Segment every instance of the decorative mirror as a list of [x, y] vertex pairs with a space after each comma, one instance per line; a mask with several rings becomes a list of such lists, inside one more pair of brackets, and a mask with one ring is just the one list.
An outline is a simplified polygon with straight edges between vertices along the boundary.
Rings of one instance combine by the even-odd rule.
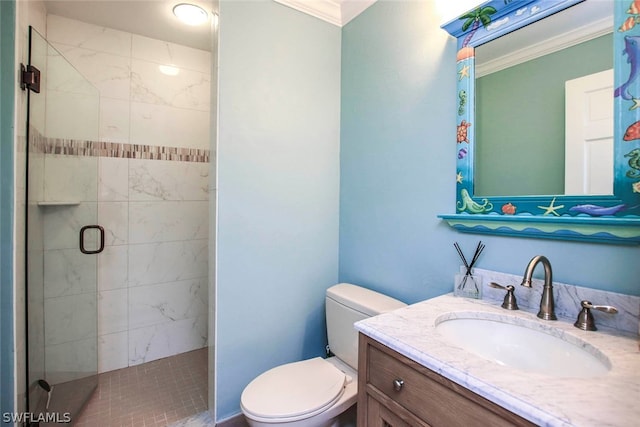
[[[457, 39], [456, 166], [456, 213], [438, 215], [460, 232], [640, 245], [640, 65], [640, 2], [631, 0], [490, 0], [442, 26]], [[514, 46], [519, 46], [516, 51], [507, 51]], [[528, 46], [519, 45], [525, 39]]]

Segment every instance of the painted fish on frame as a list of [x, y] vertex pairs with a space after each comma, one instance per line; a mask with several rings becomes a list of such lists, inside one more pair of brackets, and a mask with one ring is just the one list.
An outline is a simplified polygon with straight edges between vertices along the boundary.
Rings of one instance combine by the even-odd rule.
[[570, 208], [570, 211], [576, 212], [583, 213], [594, 216], [613, 215], [622, 210], [627, 206], [622, 204], [610, 207], [607, 207], [590, 204], [585, 204], [583, 205], [577, 205]]
[[626, 141], [630, 141], [638, 139], [640, 139], [640, 121], [637, 121], [629, 126], [626, 130], [624, 134], [623, 139]]

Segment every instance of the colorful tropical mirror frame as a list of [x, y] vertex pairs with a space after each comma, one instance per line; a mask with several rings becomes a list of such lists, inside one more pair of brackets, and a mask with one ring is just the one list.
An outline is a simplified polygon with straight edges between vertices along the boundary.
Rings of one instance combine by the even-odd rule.
[[[475, 117], [475, 47], [579, 3], [584, 0], [490, 0], [446, 24], [442, 27], [458, 40], [457, 63], [456, 142], [456, 213], [438, 215], [460, 232], [610, 243], [640, 244], [640, 77], [640, 0], [614, 0], [614, 64], [614, 176], [613, 195], [599, 196], [515, 196], [475, 197], [474, 192], [474, 139], [473, 125]], [[492, 30], [492, 22], [502, 23]]]

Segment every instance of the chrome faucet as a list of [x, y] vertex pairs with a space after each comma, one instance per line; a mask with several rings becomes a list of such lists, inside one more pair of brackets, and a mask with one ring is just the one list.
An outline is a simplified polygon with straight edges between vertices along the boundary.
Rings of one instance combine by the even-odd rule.
[[544, 320], [557, 320], [555, 313], [552, 280], [552, 270], [550, 262], [545, 256], [537, 255], [531, 259], [526, 268], [521, 285], [531, 288], [532, 275], [534, 270], [538, 263], [542, 263], [545, 275], [544, 280], [544, 286], [540, 304], [540, 310], [536, 316]]

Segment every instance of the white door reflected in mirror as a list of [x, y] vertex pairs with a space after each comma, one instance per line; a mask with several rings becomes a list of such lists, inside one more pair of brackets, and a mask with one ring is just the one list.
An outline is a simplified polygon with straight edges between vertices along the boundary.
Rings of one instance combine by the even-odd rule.
[[567, 81], [565, 86], [565, 195], [613, 195], [613, 133], [614, 129], [613, 114], [613, 70], [611, 69]]

